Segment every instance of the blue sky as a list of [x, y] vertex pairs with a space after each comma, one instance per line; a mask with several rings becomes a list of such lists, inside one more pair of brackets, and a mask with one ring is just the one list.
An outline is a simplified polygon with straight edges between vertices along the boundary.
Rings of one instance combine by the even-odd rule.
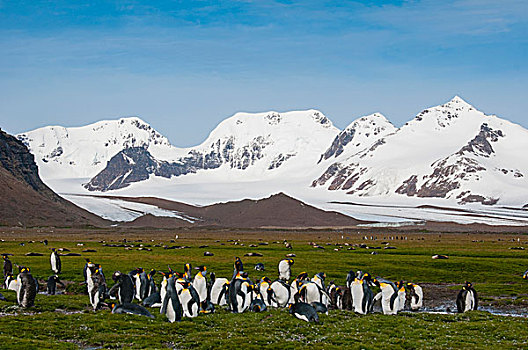
[[322, 110], [339, 128], [344, 128], [358, 116], [380, 111], [398, 127], [424, 108], [445, 102], [457, 93], [485, 113], [493, 113], [528, 127], [528, 2], [524, 0], [366, 1], [113, 1], [0, 1], [0, 127], [14, 134], [46, 125], [79, 126], [100, 120], [132, 115], [139, 115], [179, 147], [199, 144], [220, 121], [238, 111], [286, 110], [315, 108]]

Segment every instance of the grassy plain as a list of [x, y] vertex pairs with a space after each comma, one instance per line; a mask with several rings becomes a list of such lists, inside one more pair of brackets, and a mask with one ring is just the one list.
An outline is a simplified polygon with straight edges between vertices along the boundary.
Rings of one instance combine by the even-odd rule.
[[[16, 307], [14, 292], [2, 290], [9, 302], [0, 302], [0, 348], [189, 348], [197, 346], [205, 348], [269, 347], [292, 348], [310, 347], [321, 348], [402, 348], [521, 348], [528, 347], [527, 318], [494, 315], [480, 311], [462, 315], [448, 314], [404, 313], [394, 316], [377, 314], [359, 316], [349, 312], [335, 311], [321, 317], [322, 324], [307, 324], [291, 317], [286, 310], [274, 310], [265, 313], [234, 315], [220, 309], [214, 314], [171, 324], [154, 309], [155, 320], [126, 315], [113, 315], [107, 310], [91, 312], [88, 299], [80, 285], [85, 256], [102, 265], [111, 286], [110, 274], [116, 270], [129, 271], [138, 266], [166, 271], [168, 263], [176, 270], [183, 270], [183, 264], [205, 265], [219, 277], [231, 277], [234, 256], [240, 256], [252, 279], [256, 280], [265, 274], [273, 279], [277, 277], [277, 262], [290, 252], [296, 254], [293, 275], [306, 271], [311, 275], [323, 271], [338, 284], [344, 284], [347, 271], [360, 269], [388, 279], [411, 281], [424, 285], [425, 306], [454, 308], [457, 291], [465, 280], [472, 281], [480, 295], [483, 307], [525, 314], [528, 309], [528, 281], [522, 281], [521, 276], [528, 266], [527, 250], [510, 249], [528, 245], [528, 236], [517, 234], [453, 234], [421, 232], [360, 231], [202, 230], [95, 230], [47, 229], [11, 230], [3, 229], [0, 253], [13, 253], [11, 260], [15, 263], [31, 267], [33, 274], [44, 281], [51, 273], [49, 262], [50, 247], [66, 248], [83, 256], [63, 256], [62, 280], [68, 281], [67, 294], [52, 296], [38, 294], [35, 307], [25, 310]], [[257, 272], [253, 268], [258, 261], [265, 264], [266, 272]], [[431, 260], [433, 254], [449, 255], [447, 260]], [[107, 247], [102, 244], [123, 244], [125, 238], [129, 247]], [[243, 257], [250, 252], [262, 253], [263, 257]], [[294, 246], [288, 251], [282, 242], [285, 238]], [[381, 249], [359, 249], [360, 243]], [[308, 242], [315, 242], [326, 249], [313, 248]], [[29, 252], [41, 253], [45, 256], [24, 256]], [[182, 249], [164, 249], [171, 246], [187, 246]], [[212, 257], [203, 256], [204, 251], [215, 253]], [[50, 242], [47, 246], [39, 242], [45, 239]], [[396, 249], [382, 249], [388, 244]], [[364, 240], [364, 236], [378, 238]], [[82, 252], [89, 249], [97, 252]]]

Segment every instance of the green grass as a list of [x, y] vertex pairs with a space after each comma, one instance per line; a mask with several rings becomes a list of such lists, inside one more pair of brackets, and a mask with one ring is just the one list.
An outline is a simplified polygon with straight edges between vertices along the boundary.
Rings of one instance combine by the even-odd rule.
[[[39, 294], [33, 308], [24, 311], [15, 306], [15, 294], [9, 291], [2, 291], [9, 301], [0, 303], [0, 312], [9, 316], [0, 317], [0, 348], [105, 348], [190, 348], [198, 346], [205, 348], [278, 348], [384, 348], [404, 349], [421, 348], [492, 348], [528, 348], [528, 331], [525, 318], [501, 317], [482, 312], [460, 315], [400, 314], [396, 316], [373, 315], [359, 316], [349, 312], [333, 311], [327, 316], [321, 315], [321, 324], [307, 324], [292, 317], [283, 309], [259, 314], [247, 313], [237, 316], [221, 310], [214, 314], [171, 324], [154, 308], [154, 320], [128, 315], [112, 315], [106, 310], [95, 313], [90, 310], [88, 299], [80, 285], [85, 256], [102, 265], [109, 283], [112, 272], [116, 270], [127, 272], [137, 267], [167, 271], [167, 263], [180, 272], [186, 262], [206, 266], [219, 277], [231, 277], [233, 257], [240, 256], [252, 279], [256, 280], [265, 274], [274, 280], [278, 261], [291, 251], [297, 255], [292, 270], [293, 276], [305, 270], [311, 275], [324, 270], [327, 274], [327, 281], [333, 280], [343, 285], [348, 271], [361, 269], [389, 279], [438, 284], [460, 284], [467, 280], [472, 281], [484, 302], [528, 308], [528, 283], [520, 278], [528, 266], [528, 252], [508, 249], [522, 244], [498, 240], [499, 235], [486, 235], [481, 243], [470, 242], [478, 236], [412, 234], [407, 241], [389, 241], [397, 250], [376, 250], [377, 256], [364, 249], [334, 251], [327, 243], [364, 243], [357, 234], [343, 240], [334, 233], [319, 232], [288, 236], [282, 232], [251, 234], [232, 233], [224, 231], [197, 239], [186, 233], [185, 238], [172, 243], [153, 232], [143, 232], [143, 243], [135, 243], [134, 249], [104, 247], [86, 235], [52, 241], [46, 246], [37, 242], [19, 246], [22, 240], [0, 242], [0, 252], [13, 252], [12, 262], [31, 267], [33, 274], [44, 281], [51, 274], [49, 263], [50, 247], [63, 247], [82, 254], [82, 257], [62, 257], [63, 267], [62, 280], [72, 281], [67, 290], [72, 294], [51, 296]], [[159, 243], [169, 245], [188, 245], [188, 249], [169, 250], [153, 246]], [[272, 243], [279, 238], [288, 237], [294, 248], [289, 252], [282, 243]], [[265, 273], [253, 271], [253, 265], [262, 261], [266, 267]], [[448, 254], [449, 260], [432, 260], [432, 254]], [[310, 247], [308, 241], [316, 241], [327, 249], [321, 250]], [[260, 252], [264, 257], [243, 257], [247, 252]], [[234, 245], [226, 239], [240, 238], [244, 246]], [[28, 251], [44, 253], [43, 257], [26, 257]], [[269, 242], [268, 246], [248, 247], [258, 243], [262, 240]], [[153, 251], [137, 250], [140, 244], [147, 246]], [[203, 257], [204, 251], [214, 252], [214, 257]], [[85, 249], [96, 249], [96, 253], [81, 253]], [[381, 239], [367, 245], [380, 246]], [[81, 240], [85, 246], [76, 246]], [[197, 248], [205, 244], [208, 248]]]

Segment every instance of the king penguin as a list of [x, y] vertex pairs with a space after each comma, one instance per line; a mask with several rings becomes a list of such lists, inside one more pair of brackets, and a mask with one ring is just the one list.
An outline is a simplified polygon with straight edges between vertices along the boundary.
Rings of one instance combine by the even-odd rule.
[[91, 277], [92, 283], [88, 285], [91, 286], [91, 290], [89, 290], [90, 301], [94, 311], [100, 308], [103, 304], [105, 297], [107, 293], [105, 280], [101, 270], [97, 266], [91, 267]]
[[37, 286], [35, 282], [35, 279], [30, 272], [30, 269], [26, 267], [20, 266], [19, 269], [19, 273], [17, 277], [18, 290], [17, 291], [17, 301], [19, 305], [25, 308], [29, 307], [34, 306], [34, 302], [37, 292]]
[[59, 279], [57, 275], [56, 274], [51, 276], [50, 276], [47, 281], [47, 294], [50, 295], [55, 295], [56, 293], [56, 288], [57, 284], [61, 285], [64, 289], [65, 286]]
[[230, 282], [225, 278], [216, 278], [215, 274], [211, 272], [210, 280], [211, 278], [211, 290], [210, 292], [211, 302], [216, 305], [222, 306], [227, 304], [227, 293]]
[[115, 305], [111, 305], [113, 314], [130, 314], [149, 317], [150, 318], [154, 318], [154, 316], [146, 309], [142, 306], [136, 304], [130, 303], [120, 303], [122, 304]]
[[200, 308], [199, 300], [196, 291], [193, 294], [192, 287], [188, 281], [179, 282], [182, 286], [184, 288], [180, 290], [179, 295], [180, 300], [182, 307], [184, 316], [192, 318], [198, 316]]
[[4, 261], [3, 264], [3, 270], [4, 284], [4, 288], [7, 289], [8, 289], [8, 285], [6, 282], [8, 275], [12, 275], [13, 273], [13, 268], [12, 263], [9, 258], [8, 255], [4, 254], [5, 255], [2, 255]]
[[90, 279], [91, 279], [91, 272], [90, 267], [94, 267], [95, 265], [89, 258], [85, 258], [86, 262], [84, 266], [83, 271], [84, 282], [87, 284], [88, 284]]
[[380, 278], [376, 278], [374, 281], [378, 287], [382, 290], [374, 297], [374, 301], [380, 300], [383, 313], [386, 315], [393, 315], [397, 314], [400, 309], [400, 301], [398, 293], [399, 290], [396, 284], [388, 280]]
[[206, 274], [207, 274], [207, 267], [202, 265], [194, 268], [199, 271], [195, 276], [192, 285], [195, 289], [198, 295], [199, 300], [202, 310], [205, 310], [205, 304], [204, 304], [207, 299], [208, 293]]
[[134, 297], [134, 285], [132, 279], [128, 274], [124, 274], [119, 271], [115, 271], [112, 276], [112, 280], [116, 283], [110, 289], [108, 294], [112, 296], [112, 295], [117, 294], [118, 299], [121, 304], [131, 303]]
[[410, 307], [412, 311], [416, 311], [420, 309], [423, 305], [423, 292], [422, 287], [418, 285], [413, 283], [408, 283], [407, 286], [409, 291], [410, 301]]
[[456, 302], [457, 306], [457, 312], [462, 313], [472, 310], [478, 310], [478, 297], [476, 292], [471, 282], [466, 281], [459, 293], [458, 293]]
[[11, 290], [17, 292], [18, 292], [18, 283], [16, 278], [14, 278], [13, 274], [8, 274], [6, 278], [4, 283], [5, 285], [5, 289]]
[[354, 308], [354, 312], [365, 315], [368, 313], [372, 312], [374, 295], [370, 287], [374, 284], [371, 277], [369, 273], [365, 273], [362, 271], [358, 271], [354, 275], [354, 271], [350, 271], [347, 277], [347, 287], [349, 288], [352, 295], [352, 301]]
[[284, 259], [280, 261], [278, 266], [279, 278], [281, 280], [288, 282], [291, 276], [291, 267], [294, 263], [294, 259]]
[[319, 319], [318, 315], [314, 307], [309, 304], [302, 302], [298, 302], [289, 305], [289, 312], [295, 317], [301, 320], [308, 322], [313, 322], [318, 323]]
[[52, 248], [52, 251], [50, 257], [51, 270], [52, 270], [54, 274], [60, 274], [61, 270], [61, 260], [59, 255], [55, 248]]
[[180, 321], [183, 315], [183, 310], [179, 298], [178, 294], [175, 287], [175, 279], [174, 275], [169, 275], [169, 278], [167, 280], [167, 286], [165, 295], [162, 301], [162, 306], [160, 310], [160, 314], [165, 314], [171, 324], [176, 321]]

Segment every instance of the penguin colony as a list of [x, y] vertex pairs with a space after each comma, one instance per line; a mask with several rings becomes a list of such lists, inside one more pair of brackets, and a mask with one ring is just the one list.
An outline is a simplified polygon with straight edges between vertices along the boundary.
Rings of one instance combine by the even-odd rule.
[[[216, 307], [222, 306], [234, 313], [265, 311], [269, 308], [287, 308], [294, 317], [307, 322], [319, 322], [319, 313], [326, 313], [332, 309], [347, 310], [364, 315], [373, 312], [374, 303], [379, 303], [384, 314], [394, 315], [406, 308], [412, 311], [419, 311], [423, 306], [423, 289], [415, 283], [393, 282], [362, 271], [350, 271], [347, 276], [345, 285], [337, 286], [332, 282], [325, 286], [326, 274], [322, 272], [315, 274], [311, 279], [307, 272], [302, 272], [291, 281], [291, 267], [295, 262], [291, 258], [281, 260], [278, 265], [278, 278], [273, 281], [267, 277], [263, 277], [255, 283], [249, 277], [240, 258], [236, 257], [234, 263], [234, 270], [231, 278], [217, 278], [213, 272], [208, 279], [206, 265], [193, 268], [190, 264], [185, 264], [183, 273], [174, 271], [169, 265], [167, 272], [159, 272], [162, 276], [161, 285], [157, 285], [153, 278], [157, 271], [153, 269], [147, 272], [144, 268], [137, 268], [127, 273], [116, 271], [112, 274], [113, 286], [108, 288], [102, 266], [87, 259], [82, 272], [87, 289], [90, 303], [94, 311], [104, 307], [109, 307], [113, 313], [126, 313], [149, 317], [154, 317], [145, 307], [160, 308], [160, 313], [165, 315], [170, 322], [178, 321], [185, 317], [192, 318], [202, 314], [214, 313]], [[18, 265], [19, 273], [15, 280], [13, 276], [13, 266], [8, 256], [3, 255], [4, 288], [16, 291], [18, 304], [23, 307], [32, 307], [38, 290], [38, 282], [31, 274], [30, 268]], [[477, 293], [470, 282], [465, 282], [457, 297], [456, 304], [459, 313], [478, 309]], [[60, 258], [56, 250], [52, 249], [50, 260], [52, 274], [47, 281], [47, 294], [54, 295], [58, 284], [65, 288], [58, 275], [61, 271]], [[264, 271], [264, 264], [260, 263], [254, 268], [258, 271]], [[380, 291], [375, 296], [372, 287], [378, 287]], [[0, 293], [0, 300], [6, 299]]]

